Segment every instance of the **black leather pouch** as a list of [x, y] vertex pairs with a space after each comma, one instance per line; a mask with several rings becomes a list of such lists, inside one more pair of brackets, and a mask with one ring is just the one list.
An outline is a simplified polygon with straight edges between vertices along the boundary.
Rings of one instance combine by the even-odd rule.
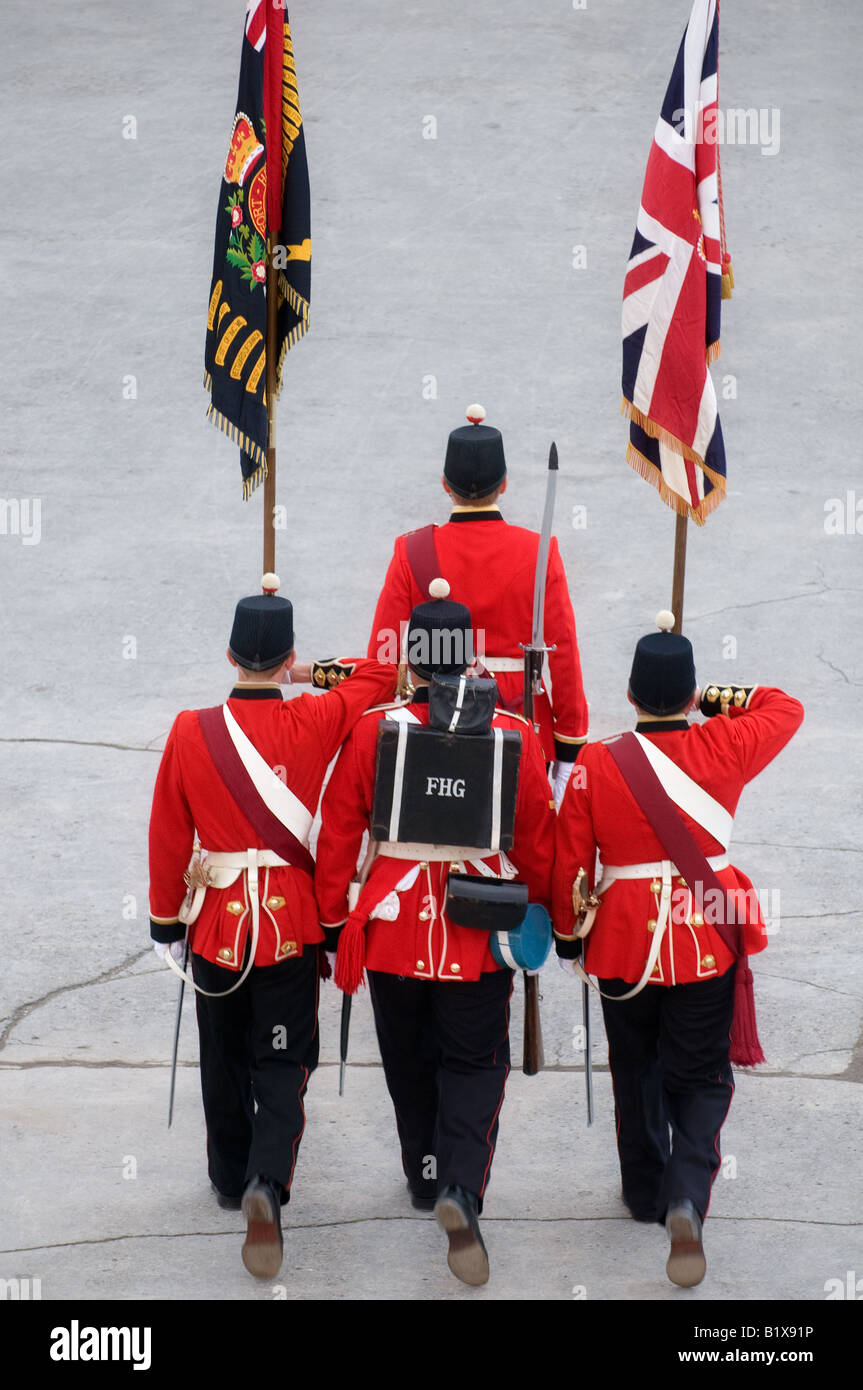
[[448, 874], [445, 912], [448, 918], [457, 925], [489, 931], [512, 931], [521, 924], [528, 906], [528, 886], [523, 883], [454, 872]]

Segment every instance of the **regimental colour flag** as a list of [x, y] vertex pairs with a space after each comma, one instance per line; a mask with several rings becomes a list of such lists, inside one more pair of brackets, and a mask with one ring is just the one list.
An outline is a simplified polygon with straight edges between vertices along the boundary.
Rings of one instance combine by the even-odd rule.
[[624, 287], [622, 322], [623, 350], [623, 411], [631, 418], [627, 461], [656, 487], [665, 502], [700, 525], [725, 494], [725, 454], [709, 363], [719, 354], [721, 298], [730, 296], [733, 278], [725, 243], [718, 150], [718, 0], [695, 0], [654, 134]]
[[211, 397], [207, 416], [240, 446], [244, 494], [246, 498], [265, 477], [268, 434], [266, 390], [267, 340], [266, 325], [267, 263], [270, 251], [277, 271], [276, 395], [280, 389], [284, 354], [306, 331], [309, 315], [311, 250], [309, 180], [287, 9], [263, 0], [248, 0], [242, 49], [237, 107], [224, 168], [217, 217], [213, 273], [208, 310], [205, 352], [205, 386]]

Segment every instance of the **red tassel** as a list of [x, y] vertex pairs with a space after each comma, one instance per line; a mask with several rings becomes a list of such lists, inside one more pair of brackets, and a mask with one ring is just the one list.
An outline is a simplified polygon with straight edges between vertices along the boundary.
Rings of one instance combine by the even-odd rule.
[[336, 960], [335, 981], [338, 988], [347, 994], [354, 994], [362, 982], [365, 963], [365, 926], [367, 918], [365, 911], [355, 911], [349, 917], [340, 935]]
[[751, 1067], [766, 1061], [758, 1036], [755, 1012], [753, 977], [746, 955], [741, 955], [737, 960], [734, 991], [734, 1011], [731, 1031], [730, 1060], [733, 1065]]

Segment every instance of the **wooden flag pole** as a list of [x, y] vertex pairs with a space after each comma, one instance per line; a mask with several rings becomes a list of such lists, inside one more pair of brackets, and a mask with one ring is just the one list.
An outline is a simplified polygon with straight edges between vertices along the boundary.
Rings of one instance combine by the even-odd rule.
[[685, 576], [686, 547], [688, 516], [677, 513], [676, 518], [672, 597], [671, 607], [675, 618], [674, 632], [682, 633], [682, 622]]
[[278, 273], [274, 266], [271, 253], [267, 266], [266, 296], [267, 300], [266, 343], [266, 390], [268, 437], [266, 456], [267, 460], [267, 473], [264, 483], [263, 573], [275, 573], [275, 516], [276, 494], [276, 381], [277, 359]]

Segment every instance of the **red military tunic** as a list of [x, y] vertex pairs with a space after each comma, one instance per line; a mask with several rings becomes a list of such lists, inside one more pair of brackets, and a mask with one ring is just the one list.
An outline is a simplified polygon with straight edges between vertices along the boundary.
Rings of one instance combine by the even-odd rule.
[[[434, 529], [441, 576], [450, 583], [450, 598], [470, 608], [475, 633], [484, 632], [484, 640], [475, 639], [493, 665], [495, 657], [523, 658], [522, 645], [531, 642], [534, 586], [539, 534], [507, 523], [497, 508], [475, 509], [456, 506], [448, 523]], [[545, 758], [571, 761], [588, 734], [588, 709], [584, 695], [574, 616], [565, 574], [556, 539], [552, 538], [549, 554], [545, 606], [545, 642], [557, 648], [548, 656], [553, 700], [544, 692], [537, 697], [535, 709]], [[415, 582], [406, 554], [404, 535], [397, 538], [375, 615], [367, 654], [397, 661], [400, 624], [406, 621], [415, 605], [428, 599]], [[494, 672], [505, 708], [521, 711], [523, 707], [523, 672]]]
[[[150, 827], [150, 896], [151, 934], [157, 942], [183, 938], [185, 930], [177, 915], [186, 892], [183, 876], [191, 855], [195, 832], [204, 850], [235, 852], [249, 848], [268, 849], [236, 804], [215, 768], [201, 731], [196, 710], [181, 711], [169, 734], [156, 781]], [[351, 728], [369, 706], [393, 694], [393, 667], [364, 659], [339, 687], [323, 695], [304, 694], [285, 701], [277, 684], [242, 681], [227, 699], [230, 712], [256, 748], [313, 816], [316, 810], [327, 767]], [[260, 931], [255, 964], [262, 967], [302, 954], [303, 946], [323, 941], [310, 873], [299, 868], [274, 866], [260, 870]], [[244, 871], [228, 889], [208, 888], [198, 920], [188, 929], [192, 951], [227, 969], [240, 970], [252, 917]]]
[[[489, 933], [453, 924], [443, 911], [450, 862], [409, 861], [378, 855], [371, 868], [366, 889], [373, 908], [395, 892], [399, 914], [391, 921], [373, 918], [366, 928], [366, 967], [371, 970], [427, 981], [477, 980], [482, 973], [499, 969], [488, 947]], [[348, 916], [347, 887], [354, 872], [364, 830], [368, 829], [373, 797], [378, 725], [387, 712], [373, 709], [360, 721], [345, 745], [328, 784], [322, 804], [322, 825], [317, 847], [316, 890], [324, 926], [342, 924]], [[513, 849], [508, 853], [522, 880], [528, 884], [530, 900], [549, 907], [555, 818], [549, 800], [549, 785], [538, 741], [525, 720], [502, 712], [494, 717], [494, 727], [519, 730], [522, 736]], [[421, 723], [428, 724], [429, 710], [424, 688], [410, 708]], [[490, 854], [484, 862], [500, 875], [500, 855]], [[469, 862], [465, 866], [467, 873], [479, 873]]]
[[[554, 876], [554, 918], [556, 930], [565, 937], [573, 932], [572, 884], [581, 866], [594, 887], [597, 849], [604, 866], [658, 862], [668, 857], [631, 793], [609, 751], [601, 742], [585, 748], [561, 805], [558, 819]], [[688, 725], [684, 719], [664, 724], [645, 718], [636, 728], [733, 815], [743, 788], [781, 751], [804, 719], [801, 703], [777, 689], [756, 686], [745, 708], [731, 708], [727, 716], [717, 715], [700, 724]], [[592, 931], [587, 938], [585, 968], [599, 978], [637, 982], [645, 969], [659, 908], [658, 879], [616, 879], [604, 892]], [[709, 921], [701, 922], [684, 879], [674, 876], [670, 917], [656, 969], [648, 982], [666, 985], [689, 983], [724, 974], [735, 960]], [[738, 890], [746, 954], [755, 954], [767, 945], [765, 926], [755, 890], [746, 876], [731, 865], [717, 872], [723, 888]], [[724, 847], [682, 811], [683, 820], [706, 857], [720, 855]]]

